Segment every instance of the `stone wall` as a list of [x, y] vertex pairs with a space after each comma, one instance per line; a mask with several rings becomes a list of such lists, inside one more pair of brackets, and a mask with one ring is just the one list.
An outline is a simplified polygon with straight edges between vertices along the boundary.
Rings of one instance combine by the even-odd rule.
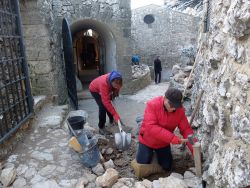
[[[71, 25], [78, 22], [83, 24], [80, 26], [75, 24], [78, 28], [74, 28], [76, 32], [79, 29], [91, 29], [100, 28], [100, 33], [105, 35], [110, 38], [115, 45], [113, 45], [109, 55], [114, 56], [115, 68], [119, 70], [124, 74], [125, 84], [124, 90], [126, 91], [126, 84], [131, 78], [131, 74], [130, 61], [127, 61], [127, 57], [132, 53], [129, 47], [130, 39], [131, 16], [130, 5], [130, 1], [122, 0], [111, 0], [107, 1], [99, 0], [94, 1], [88, 0], [45, 0], [30, 0], [25, 3], [21, 10], [22, 17], [25, 34], [28, 61], [30, 68], [33, 91], [36, 94], [40, 93], [47, 94], [60, 94], [58, 98], [60, 103], [65, 102], [67, 97], [64, 70], [64, 63], [62, 54], [61, 37], [62, 19], [66, 17]], [[105, 44], [107, 49], [110, 50], [109, 44]], [[105, 31], [101, 30], [105, 27]]]
[[29, 66], [30, 79], [32, 92], [34, 95], [45, 94], [52, 94], [55, 87], [55, 83], [53, 82], [53, 78], [54, 70], [52, 70], [51, 56], [50, 51], [50, 40], [47, 21], [44, 20], [36, 1], [32, 0], [27, 2], [23, 1], [20, 5], [21, 17], [23, 27], [24, 43], [25, 41], [27, 61]]
[[150, 85], [151, 81], [152, 81], [151, 78], [150, 70], [148, 66], [143, 64], [139, 64], [141, 65], [136, 65], [132, 66], [132, 78], [133, 78], [131, 82], [128, 86], [133, 93], [135, 93], [140, 90], [144, 88], [149, 85]]
[[[149, 66], [153, 64], [153, 60], [159, 55], [161, 60], [164, 67], [171, 68], [175, 64], [184, 64], [188, 63], [193, 60], [194, 55], [196, 51], [198, 32], [199, 22], [199, 18], [195, 17], [163, 7], [155, 5], [149, 5], [144, 7], [136, 9], [132, 11], [132, 37], [135, 44], [134, 48], [134, 52], [141, 56], [142, 62], [149, 65]], [[144, 21], [145, 15], [152, 15], [154, 19], [154, 22], [150, 24], [146, 24]], [[191, 53], [190, 55], [185, 52], [190, 51]]]
[[250, 186], [250, 118], [250, 92], [249, 88], [250, 76], [250, 13], [250, 5], [248, 0], [233, 0], [229, 1], [215, 0], [211, 0], [211, 6], [212, 10], [211, 12], [209, 32], [201, 34], [199, 42], [199, 50], [196, 58], [197, 66], [195, 69], [195, 83], [193, 95], [193, 100], [197, 96], [201, 89], [205, 90], [198, 115], [194, 125], [199, 128], [198, 134], [201, 140], [202, 147], [206, 160], [203, 167], [204, 171], [203, 177], [210, 188], [219, 187], [246, 187]]

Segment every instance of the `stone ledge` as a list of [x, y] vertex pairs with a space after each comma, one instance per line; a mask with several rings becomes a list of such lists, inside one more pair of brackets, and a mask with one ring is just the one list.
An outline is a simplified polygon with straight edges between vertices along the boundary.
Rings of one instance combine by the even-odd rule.
[[127, 81], [126, 86], [124, 83], [124, 87], [121, 93], [124, 94], [131, 94], [135, 93], [140, 90], [144, 88], [149, 85], [150, 85], [151, 81], [151, 77], [150, 72], [149, 70], [146, 74], [141, 77], [132, 80], [132, 78], [128, 83]]
[[34, 111], [35, 113], [39, 112], [42, 108], [49, 100], [49, 99], [48, 97], [44, 95], [39, 95], [41, 96], [33, 96], [34, 102]]

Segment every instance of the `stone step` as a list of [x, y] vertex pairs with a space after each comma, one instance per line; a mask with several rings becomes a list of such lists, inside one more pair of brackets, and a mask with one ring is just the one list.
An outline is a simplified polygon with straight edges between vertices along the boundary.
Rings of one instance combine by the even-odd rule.
[[41, 96], [33, 96], [34, 102], [34, 112], [37, 113], [42, 109], [45, 104], [49, 102], [49, 98], [48, 97], [44, 95], [39, 95]]

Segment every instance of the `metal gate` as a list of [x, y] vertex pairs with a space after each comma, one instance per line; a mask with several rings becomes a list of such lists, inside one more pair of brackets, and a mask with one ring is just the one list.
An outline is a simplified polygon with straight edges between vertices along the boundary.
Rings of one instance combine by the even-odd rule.
[[21, 28], [19, 5], [18, 0], [0, 0], [0, 144], [5, 140], [12, 134], [32, 115], [33, 109], [33, 101], [30, 90], [29, 80], [27, 67], [27, 63], [25, 58], [25, 54], [23, 42], [23, 38]]
[[70, 102], [76, 110], [77, 108], [78, 110], [78, 102], [76, 85], [75, 70], [75, 68], [73, 64], [74, 60], [73, 51], [72, 39], [71, 32], [68, 22], [66, 18], [64, 18], [62, 24], [62, 30], [63, 46], [64, 58], [65, 64], [66, 78], [68, 94], [70, 101]]
[[209, 31], [210, 26], [211, 22], [210, 24], [211, 20], [211, 9], [212, 11], [211, 6], [211, 0], [207, 0], [206, 2], [207, 4], [207, 8], [205, 17], [204, 22], [204, 27], [203, 32], [205, 33]]

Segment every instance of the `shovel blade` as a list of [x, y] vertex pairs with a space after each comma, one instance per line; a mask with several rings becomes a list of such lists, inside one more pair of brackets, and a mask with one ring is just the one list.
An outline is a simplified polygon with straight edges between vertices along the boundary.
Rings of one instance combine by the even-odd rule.
[[117, 149], [124, 151], [130, 148], [131, 142], [131, 134], [129, 133], [125, 134], [127, 133], [123, 132], [121, 133], [115, 133], [115, 142]]

